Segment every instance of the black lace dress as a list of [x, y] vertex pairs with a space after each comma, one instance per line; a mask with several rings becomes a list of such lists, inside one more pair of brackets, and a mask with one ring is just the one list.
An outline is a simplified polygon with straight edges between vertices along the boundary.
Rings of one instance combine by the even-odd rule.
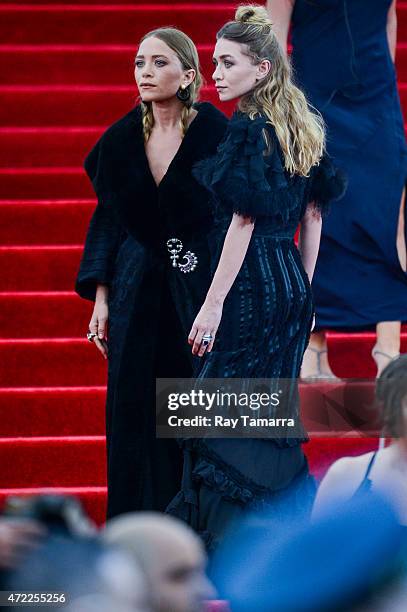
[[[326, 210], [330, 201], [341, 196], [345, 186], [344, 176], [332, 166], [329, 156], [324, 156], [319, 165], [312, 167], [309, 178], [297, 175], [291, 176], [285, 171], [282, 152], [273, 127], [261, 116], [253, 120], [236, 110], [216, 155], [195, 165], [194, 174], [198, 181], [210, 190], [215, 213], [215, 225], [209, 236], [211, 255], [211, 274], [216, 269], [233, 211], [254, 218], [255, 226], [243, 264], [225, 300], [222, 317], [212, 351], [201, 358], [196, 378], [298, 378], [303, 355], [309, 339], [314, 308], [310, 284], [294, 240], [295, 232], [310, 201], [321, 211]], [[277, 518], [280, 512], [287, 512], [287, 502], [292, 513], [308, 513], [316, 490], [301, 444], [308, 439], [305, 431], [303, 436], [296, 438], [285, 437], [272, 440], [259, 438], [221, 439], [200, 438], [184, 440], [184, 468], [182, 489], [167, 508], [168, 512], [186, 520], [201, 534], [209, 550], [213, 549], [226, 527], [246, 509], [271, 509]], [[263, 131], [267, 130], [270, 143], [267, 151]]]

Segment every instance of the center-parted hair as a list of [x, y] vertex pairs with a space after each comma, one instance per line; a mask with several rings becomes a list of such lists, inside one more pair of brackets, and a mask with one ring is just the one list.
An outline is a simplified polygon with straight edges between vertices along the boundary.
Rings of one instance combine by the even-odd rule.
[[404, 413], [405, 412], [404, 405], [407, 405], [407, 354], [403, 354], [397, 358], [392, 360], [383, 370], [376, 383], [376, 402], [380, 408], [382, 414], [384, 434], [393, 437], [403, 437], [407, 436], [407, 429], [406, 425], [407, 417]]
[[284, 155], [286, 169], [292, 174], [307, 176], [312, 166], [319, 163], [325, 148], [325, 126], [321, 114], [309, 104], [304, 94], [293, 82], [291, 63], [281, 47], [273, 30], [273, 26], [265, 7], [257, 5], [242, 5], [237, 8], [234, 20], [225, 24], [217, 33], [217, 40], [223, 38], [244, 45], [243, 53], [248, 54], [254, 66], [267, 58], [272, 65], [269, 74], [258, 82], [254, 89], [242, 96], [237, 107], [252, 118], [260, 114], [265, 115], [267, 120], [273, 125]]
[[[191, 39], [183, 32], [173, 27], [163, 27], [150, 31], [141, 38], [139, 45], [145, 40], [152, 37], [156, 38], [162, 41], [171, 49], [175, 52], [184, 70], [194, 69], [196, 74], [194, 79], [188, 88], [190, 93], [189, 98], [185, 102], [182, 110], [180, 124], [182, 133], [184, 136], [188, 128], [189, 122], [190, 111], [194, 102], [198, 100], [201, 87], [203, 82], [203, 78], [201, 73], [198, 53], [195, 45]], [[154, 118], [152, 110], [152, 104], [141, 102], [142, 115], [144, 137], [147, 142], [154, 124]]]

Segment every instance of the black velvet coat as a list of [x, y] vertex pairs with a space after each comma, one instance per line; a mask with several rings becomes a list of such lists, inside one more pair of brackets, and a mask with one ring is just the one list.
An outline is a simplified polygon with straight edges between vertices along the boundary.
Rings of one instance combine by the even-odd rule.
[[[94, 300], [97, 283], [109, 284], [108, 377], [106, 416], [108, 500], [107, 518], [129, 511], [144, 509], [164, 510], [170, 500], [179, 489], [182, 470], [181, 452], [175, 440], [155, 439], [155, 377], [191, 377], [200, 358], [192, 355], [187, 338], [193, 322], [205, 298], [210, 282], [210, 257], [207, 237], [213, 222], [208, 192], [190, 173], [194, 163], [214, 153], [227, 128], [227, 118], [210, 103], [199, 103], [195, 107], [198, 111], [164, 177], [157, 188], [150, 170], [144, 147], [141, 118], [141, 107], [137, 106], [107, 129], [87, 156], [84, 165], [99, 200], [90, 222], [83, 254], [76, 280], [75, 290], [82, 298]], [[178, 263], [185, 263], [182, 257], [188, 249], [199, 259], [194, 270], [184, 273], [179, 266], [173, 267], [165, 242], [172, 237], [181, 239], [183, 246]]]

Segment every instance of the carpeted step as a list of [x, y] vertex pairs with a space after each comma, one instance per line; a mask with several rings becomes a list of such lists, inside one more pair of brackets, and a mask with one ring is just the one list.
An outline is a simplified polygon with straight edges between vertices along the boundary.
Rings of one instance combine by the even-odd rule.
[[[134, 61], [137, 48], [137, 42], [130, 45], [43, 45], [39, 44], [29, 45], [0, 45], [0, 82], [4, 85], [30, 85], [34, 86], [43, 85], [120, 85], [129, 86], [134, 83]], [[202, 72], [210, 85], [212, 82], [211, 77], [213, 70], [212, 58], [213, 44], [207, 45], [200, 44], [198, 48]], [[110, 70], [105, 70], [108, 65]]]
[[29, 168], [39, 166], [57, 167], [70, 166], [81, 166], [86, 155], [102, 133], [103, 128], [71, 128], [67, 127], [59, 128], [0, 128], [0, 167]]
[[59, 338], [63, 336], [76, 337], [80, 338], [84, 336], [93, 310], [93, 302], [82, 299], [74, 292], [22, 292], [0, 292], [0, 333], [2, 338]]
[[[137, 44], [141, 37], [151, 29], [165, 25], [172, 25], [183, 30], [197, 42], [208, 43], [214, 41], [216, 32], [225, 22], [233, 17], [236, 4], [230, 3], [202, 3], [198, 2], [178, 3], [171, 4], [147, 4], [131, 6], [121, 5], [79, 5], [64, 4], [32, 5], [6, 4], [0, 5], [0, 19], [3, 29], [3, 42], [7, 44], [36, 43], [45, 44], [58, 43], [95, 44], [106, 43]], [[397, 2], [399, 40], [407, 40], [407, 2]]]
[[[24, 387], [0, 388], [0, 406], [1, 438], [10, 437], [68, 436], [105, 435], [105, 406], [106, 390], [104, 386], [97, 387], [85, 386], [83, 387]], [[372, 409], [374, 393], [374, 380], [367, 382], [342, 382], [334, 384], [320, 382], [313, 385], [304, 383], [300, 385], [301, 408], [302, 420], [306, 429], [311, 437], [347, 435], [355, 428], [365, 436], [379, 435], [381, 429], [376, 411]]]
[[61, 167], [55, 168], [51, 167], [25, 168], [0, 168], [0, 200], [43, 199], [73, 199], [83, 198], [88, 199], [95, 196], [92, 186], [82, 167], [74, 166], [76, 167]]
[[67, 386], [100, 386], [106, 384], [107, 374], [107, 363], [95, 346], [89, 343], [86, 338], [86, 332], [88, 328], [88, 319], [84, 319], [84, 338], [36, 339], [0, 340], [0, 361], [2, 365], [0, 372], [0, 387], [38, 387]]
[[[2, 365], [0, 373], [0, 387], [83, 386], [99, 386], [106, 383], [107, 363], [96, 348], [84, 338], [24, 339], [0, 339], [0, 361]], [[336, 375], [345, 378], [372, 378], [376, 371], [370, 352], [375, 340], [375, 334], [330, 334], [328, 338], [332, 368]], [[407, 335], [405, 332], [402, 336], [402, 351], [407, 352]], [[88, 317], [83, 322], [83, 335], [85, 336], [88, 325]]]
[[[36, 44], [30, 45], [0, 45], [0, 82], [4, 85], [69, 85], [132, 85], [134, 81], [134, 59], [137, 47], [137, 41], [129, 45], [104, 45], [100, 44], [90, 45], [61, 44], [49, 45]], [[201, 69], [208, 84], [212, 84], [211, 78], [213, 71], [212, 56], [214, 45], [212, 41], [210, 44], [197, 44], [201, 65]], [[399, 82], [407, 81], [407, 41], [398, 43], [396, 55], [396, 65]], [[108, 65], [110, 70], [105, 70]]]
[[96, 5], [92, 6], [63, 4], [33, 5], [0, 5], [0, 23], [2, 23], [3, 43], [10, 44], [60, 43], [91, 44], [109, 43], [132, 44], [137, 45], [142, 36], [152, 29], [166, 25], [172, 25], [182, 30], [198, 42], [213, 42], [219, 28], [227, 21], [233, 17], [235, 4], [188, 2], [190, 3], [162, 4], [147, 4], [131, 6], [119, 5]]
[[124, 86], [84, 86], [69, 85], [55, 86], [17, 86], [0, 87], [0, 123], [5, 126], [18, 127], [30, 126], [35, 127], [44, 127], [48, 125], [73, 127], [86, 125], [97, 126], [108, 125], [131, 109], [135, 104], [138, 95], [135, 86], [128, 85]]
[[0, 470], [0, 489], [11, 487], [64, 486], [105, 486], [106, 482], [105, 449], [105, 436], [75, 436], [71, 437], [57, 436], [59, 437], [4, 438], [0, 440], [0, 465], [7, 466], [7, 470]]
[[83, 248], [81, 244], [76, 246], [42, 246], [0, 247], [0, 267], [2, 271], [0, 279], [0, 291], [14, 291], [18, 290], [31, 291], [73, 291], [75, 278]]
[[[136, 88], [130, 84], [125, 86], [121, 85], [107, 85], [75, 86], [71, 85], [51, 86], [14, 86], [0, 87], [0, 124], [6, 127], [29, 127], [66, 126], [72, 129], [73, 126], [107, 126], [124, 114], [132, 109], [136, 103], [138, 94]], [[201, 91], [201, 99], [212, 102], [225, 112], [230, 114], [236, 103], [231, 102], [220, 105], [217, 93], [211, 85]]]
[[[8, 488], [41, 487], [55, 486], [62, 487], [87, 486], [105, 486], [106, 480], [105, 436], [78, 436], [69, 437], [60, 436], [56, 437], [20, 438], [0, 438], [0, 465], [7, 465], [9, 469], [0, 471], [0, 489]], [[314, 439], [304, 445], [304, 451], [307, 455], [312, 473], [320, 479], [334, 460], [344, 455], [348, 456], [361, 454], [377, 448], [378, 438], [354, 438], [328, 438]]]
[[43, 494], [59, 494], [73, 496], [79, 499], [88, 515], [94, 520], [97, 526], [101, 526], [105, 523], [106, 511], [106, 501], [107, 491], [106, 487], [89, 486], [65, 487], [56, 486], [58, 487], [50, 487], [6, 488], [0, 489], [0, 510], [2, 510], [7, 498], [12, 496], [25, 497]]
[[[330, 363], [335, 374], [340, 377], [349, 378], [369, 378], [376, 375], [376, 368], [373, 360], [371, 356], [371, 351], [376, 341], [376, 335], [374, 332], [348, 333], [331, 332], [327, 334], [328, 348], [330, 356]], [[405, 325], [401, 334], [401, 353], [407, 353], [407, 333]]]
[[[93, 302], [81, 299], [74, 291], [10, 291], [0, 292], [0, 320], [1, 338], [17, 339], [36, 338], [49, 339], [67, 336], [74, 338], [82, 338], [86, 327], [91, 317], [93, 306]], [[343, 343], [345, 348], [350, 334], [345, 334], [330, 332], [329, 337], [336, 346]], [[370, 339], [370, 335], [359, 334], [360, 342], [365, 342], [364, 337]], [[402, 339], [407, 335], [407, 326], [403, 326]]]
[[407, 83], [400, 83], [398, 88], [400, 97], [400, 101], [403, 113], [404, 118], [406, 118], [407, 116]]
[[310, 470], [315, 477], [320, 480], [325, 474], [327, 470], [333, 462], [342, 457], [347, 456], [357, 456], [377, 449], [379, 441], [379, 437], [346, 437], [338, 438], [322, 437], [318, 439], [313, 439], [303, 445], [304, 451], [308, 458]]
[[82, 244], [84, 240], [91, 215], [96, 205], [96, 199], [70, 200], [0, 200], [0, 244], [17, 246], [40, 245], [52, 244], [57, 245]]
[[401, 43], [401, 39], [398, 35], [398, 41], [396, 51], [396, 71], [397, 75], [398, 83], [405, 83], [407, 80], [407, 40], [403, 40]]
[[0, 408], [1, 438], [10, 437], [68, 436], [99, 436], [105, 434], [105, 404], [106, 390], [104, 386], [97, 387], [85, 386], [83, 387], [50, 387], [0, 388]]
[[67, 127], [21, 127], [19, 128], [0, 128], [0, 168], [32, 168], [45, 166], [50, 167], [81, 167], [86, 156], [104, 130], [104, 127], [77, 127], [73, 128]]

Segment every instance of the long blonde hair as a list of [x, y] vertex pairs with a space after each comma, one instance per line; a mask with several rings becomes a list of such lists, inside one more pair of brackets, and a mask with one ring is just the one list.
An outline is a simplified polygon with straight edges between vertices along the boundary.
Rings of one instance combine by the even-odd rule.
[[[188, 129], [191, 109], [193, 104], [199, 99], [199, 95], [200, 89], [203, 83], [203, 78], [200, 71], [199, 56], [195, 45], [191, 39], [184, 33], [176, 28], [168, 27], [162, 27], [149, 32], [140, 40], [140, 44], [148, 38], [153, 37], [160, 39], [170, 48], [175, 52], [181, 63], [184, 70], [194, 69], [196, 74], [194, 79], [188, 87], [190, 94], [189, 98], [183, 104], [180, 121], [180, 127], [183, 137]], [[149, 139], [154, 123], [154, 118], [151, 103], [147, 103], [141, 102], [143, 130], [145, 142]]]
[[268, 123], [273, 125], [284, 155], [286, 169], [292, 174], [307, 176], [311, 167], [319, 162], [325, 148], [325, 126], [321, 114], [309, 104], [304, 94], [293, 82], [291, 63], [284, 53], [272, 28], [272, 23], [264, 6], [255, 5], [241, 5], [236, 9], [234, 21], [227, 22], [217, 33], [217, 40], [222, 38], [242, 44], [247, 45], [246, 52], [255, 65], [268, 58], [272, 65], [268, 75], [259, 81], [254, 89], [242, 96], [237, 107], [252, 119], [258, 115], [265, 115]]

